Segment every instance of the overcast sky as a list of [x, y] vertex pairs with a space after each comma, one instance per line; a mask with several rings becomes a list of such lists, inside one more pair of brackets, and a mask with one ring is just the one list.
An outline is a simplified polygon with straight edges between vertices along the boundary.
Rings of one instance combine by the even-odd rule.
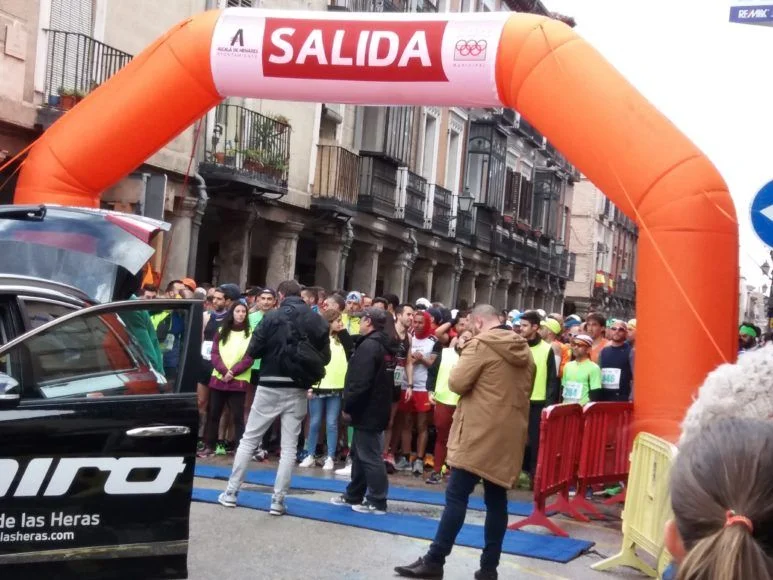
[[[749, 216], [750, 202], [757, 190], [773, 178], [773, 77], [770, 60], [773, 55], [773, 28], [729, 23], [730, 0], [542, 0], [549, 9], [574, 17], [577, 22], [576, 31], [593, 45], [649, 99], [709, 156], [727, 182], [736, 205], [741, 233], [740, 268], [750, 284], [761, 285], [765, 282], [758, 268], [768, 256], [769, 251], [752, 232]], [[761, 0], [760, 5], [772, 4]]]

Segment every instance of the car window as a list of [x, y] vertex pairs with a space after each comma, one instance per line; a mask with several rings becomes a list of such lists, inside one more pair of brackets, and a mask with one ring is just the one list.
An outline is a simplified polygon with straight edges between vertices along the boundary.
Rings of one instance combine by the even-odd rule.
[[36, 328], [44, 324], [74, 311], [77, 307], [56, 302], [22, 297], [21, 299], [30, 325], [30, 329]]
[[[93, 313], [68, 320], [27, 339], [8, 350], [11, 360], [20, 362], [12, 365], [9, 374], [24, 384], [23, 398], [68, 398], [147, 394], [161, 394], [173, 392], [184, 339], [189, 322], [189, 311], [185, 309], [166, 311], [149, 307], [148, 309]], [[20, 370], [23, 366], [28, 370], [22, 378]]]

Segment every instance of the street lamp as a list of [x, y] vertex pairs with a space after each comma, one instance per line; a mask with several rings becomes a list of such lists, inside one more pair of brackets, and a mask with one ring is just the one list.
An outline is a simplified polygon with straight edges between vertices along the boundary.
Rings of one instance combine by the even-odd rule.
[[458, 210], [465, 213], [469, 213], [472, 209], [475, 199], [470, 193], [469, 187], [465, 187], [463, 193], [465, 195], [458, 196]]

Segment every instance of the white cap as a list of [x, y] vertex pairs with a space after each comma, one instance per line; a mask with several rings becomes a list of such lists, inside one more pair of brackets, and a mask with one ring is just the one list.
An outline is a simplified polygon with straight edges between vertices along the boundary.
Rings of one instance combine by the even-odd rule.
[[426, 309], [428, 309], [432, 307], [432, 305], [430, 301], [426, 298], [421, 297], [423, 298], [419, 298], [416, 302], [416, 306], [418, 307], [422, 307]]

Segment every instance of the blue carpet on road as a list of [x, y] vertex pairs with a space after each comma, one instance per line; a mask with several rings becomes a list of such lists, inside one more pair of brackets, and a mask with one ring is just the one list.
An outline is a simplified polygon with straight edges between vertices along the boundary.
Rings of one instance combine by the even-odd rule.
[[[361, 514], [353, 511], [347, 506], [337, 506], [329, 503], [289, 497], [285, 499], [289, 516], [328, 522], [381, 532], [429, 540], [434, 539], [438, 521], [414, 515], [389, 513], [385, 515]], [[562, 563], [566, 563], [581, 555], [593, 546], [593, 542], [569, 538], [536, 534], [519, 531], [507, 531], [503, 544], [504, 553]], [[483, 527], [479, 525], [465, 524], [457, 538], [456, 545], [482, 549], [484, 536]], [[241, 491], [238, 497], [238, 506], [265, 511], [269, 510], [271, 498], [269, 493]], [[208, 503], [216, 503], [220, 490], [194, 488], [192, 497], [193, 501]]]
[[[445, 506], [445, 492], [390, 486], [388, 500], [399, 501], [439, 506]], [[343, 493], [349, 481], [341, 479], [325, 479], [317, 477], [295, 475], [292, 479], [291, 488], [336, 493]], [[231, 469], [227, 467], [204, 465], [196, 465], [195, 470], [195, 477], [227, 480], [230, 476]], [[245, 482], [250, 484], [273, 487], [276, 474], [275, 470], [254, 470], [248, 472]], [[515, 501], [508, 501], [508, 514], [525, 517], [530, 515], [533, 510], [533, 504], [529, 502]], [[469, 504], [469, 509], [480, 511], [485, 511], [485, 505], [482, 497], [470, 497]]]

